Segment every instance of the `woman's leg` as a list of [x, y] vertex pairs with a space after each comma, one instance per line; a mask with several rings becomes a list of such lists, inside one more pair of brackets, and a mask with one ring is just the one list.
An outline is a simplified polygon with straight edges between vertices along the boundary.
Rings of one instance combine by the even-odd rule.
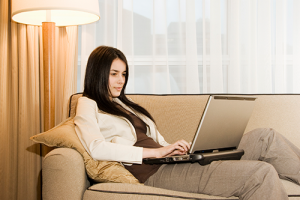
[[276, 170], [281, 178], [285, 179], [290, 180], [300, 185], [300, 149], [294, 145], [283, 136], [274, 130], [272, 129], [256, 129], [245, 134], [242, 139], [240, 143], [239, 148], [244, 150], [245, 154], [243, 155], [242, 160], [257, 160], [264, 161], [273, 165]]
[[260, 199], [269, 200], [282, 200], [289, 199], [285, 191], [276, 171], [273, 166], [267, 163], [258, 161], [216, 161], [208, 165], [202, 166], [197, 163], [193, 163], [166, 165], [161, 166], [160, 169], [145, 182], [146, 185], [172, 190], [220, 196], [228, 197], [233, 196], [237, 196], [241, 199], [246, 200], [255, 200]]

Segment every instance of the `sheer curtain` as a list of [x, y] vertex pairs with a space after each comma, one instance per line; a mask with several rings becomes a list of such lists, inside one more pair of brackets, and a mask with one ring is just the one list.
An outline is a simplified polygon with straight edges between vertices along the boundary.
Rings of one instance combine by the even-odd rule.
[[130, 76], [126, 93], [170, 94], [220, 93], [300, 93], [300, 37], [300, 2], [296, 0], [142, 0], [99, 0], [101, 18], [99, 22], [93, 24], [80, 27], [79, 53], [81, 80], [81, 87], [78, 91], [82, 91], [86, 63], [89, 55], [93, 49], [100, 45], [107, 45], [116, 47], [123, 51], [128, 59], [130, 70]]
[[78, 54], [77, 56], [78, 48], [78, 26], [70, 26], [68, 27], [56, 27], [56, 41], [55, 50], [56, 56], [55, 83], [55, 123], [58, 124], [68, 117], [68, 103], [69, 99], [72, 94], [76, 93], [77, 85], [77, 66]]

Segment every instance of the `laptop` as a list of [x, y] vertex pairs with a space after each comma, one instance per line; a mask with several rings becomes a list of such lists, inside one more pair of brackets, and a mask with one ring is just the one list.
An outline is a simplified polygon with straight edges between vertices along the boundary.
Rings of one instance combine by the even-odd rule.
[[187, 155], [182, 155], [159, 158], [146, 158], [142, 160], [146, 164], [167, 164], [191, 162], [192, 163], [197, 162], [201, 165], [205, 165], [209, 164], [213, 161], [222, 160], [239, 160], [245, 152], [241, 149], [237, 149], [238, 146], [243, 135], [254, 108], [256, 97], [248, 96], [237, 96], [215, 95], [211, 95], [209, 98], [195, 134], [189, 151]]

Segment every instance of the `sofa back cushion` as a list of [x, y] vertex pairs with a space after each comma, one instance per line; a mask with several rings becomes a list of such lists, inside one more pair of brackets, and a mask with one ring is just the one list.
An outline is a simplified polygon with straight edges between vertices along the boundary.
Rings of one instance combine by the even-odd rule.
[[156, 123], [157, 127], [159, 131], [164, 137], [167, 142], [172, 143], [178, 141], [176, 140], [184, 139], [190, 143], [193, 139], [194, 135], [197, 130], [198, 126], [206, 105], [208, 100], [209, 95], [128, 95], [132, 100], [147, 109], [153, 117]]
[[82, 93], [76, 93], [78, 94], [74, 94], [70, 97], [69, 102], [69, 117], [75, 117], [76, 113], [76, 109], [78, 100], [81, 96], [82, 98]]
[[250, 131], [256, 128], [273, 128], [279, 132], [283, 135], [290, 141], [300, 148], [300, 95], [292, 94], [288, 94], [284, 95], [280, 94], [273, 94], [271, 95], [254, 95], [258, 97], [258, 98], [253, 112], [245, 131], [246, 132]]
[[[133, 94], [127, 96], [140, 105], [147, 109], [153, 117], [161, 134], [163, 135], [167, 142], [172, 143], [180, 139], [184, 139], [190, 142], [192, 140], [197, 128], [207, 102], [209, 95], [147, 95]], [[274, 128], [297, 146], [300, 147], [300, 95], [293, 94], [293, 95], [285, 94], [287, 95], [278, 94], [266, 95], [260, 94], [262, 95], [246, 95], [249, 96], [256, 96], [257, 98], [255, 107], [245, 131], [245, 133], [256, 128]], [[77, 94], [72, 96], [70, 104], [70, 115], [74, 117], [78, 98], [83, 94]]]
[[[199, 124], [200, 120], [208, 99], [209, 95], [128, 95], [126, 96], [148, 110], [154, 119], [156, 123], [157, 127], [159, 131], [164, 137], [167, 142], [172, 143], [180, 139], [184, 139], [189, 142], [193, 140], [194, 133], [195, 133]], [[76, 94], [71, 96], [70, 103], [70, 116], [72, 117], [76, 115], [76, 107], [78, 99], [83, 94]]]

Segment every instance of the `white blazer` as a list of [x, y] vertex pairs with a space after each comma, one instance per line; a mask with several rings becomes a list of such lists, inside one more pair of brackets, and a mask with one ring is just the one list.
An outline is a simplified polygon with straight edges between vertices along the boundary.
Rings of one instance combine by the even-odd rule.
[[[94, 160], [117, 161], [119, 162], [141, 164], [142, 162], [142, 158], [143, 148], [132, 146], [136, 143], [137, 139], [136, 133], [134, 128], [130, 121], [125, 118], [105, 113], [103, 111], [99, 110], [95, 101], [86, 97], [80, 97], [77, 104], [76, 115], [74, 119], [75, 125], [75, 130], [82, 144], [86, 150]], [[124, 108], [137, 116], [147, 124], [147, 131], [146, 135], [150, 137], [159, 144], [163, 146], [169, 145], [164, 139], [158, 131], [153, 121], [144, 115], [133, 111], [119, 100], [118, 98], [113, 98], [113, 100]]]

